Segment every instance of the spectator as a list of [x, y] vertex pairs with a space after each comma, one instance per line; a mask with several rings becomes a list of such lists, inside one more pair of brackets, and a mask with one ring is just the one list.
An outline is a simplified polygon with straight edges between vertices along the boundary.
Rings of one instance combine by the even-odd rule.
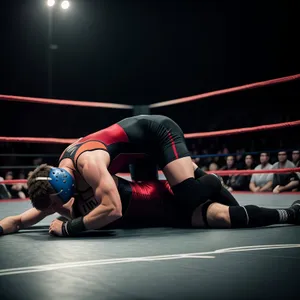
[[[251, 175], [233, 175], [229, 180], [227, 183], [228, 189], [230, 192], [235, 191], [249, 191], [249, 186], [251, 178]], [[244, 165], [245, 165], [245, 169], [252, 169], [254, 168], [253, 159], [252, 155], [246, 155]]]
[[226, 157], [226, 164], [223, 168], [222, 166], [222, 170], [235, 170], [236, 168], [235, 164], [235, 160], [233, 156], [231, 155], [230, 155]]
[[[9, 193], [11, 196], [11, 198], [17, 198], [17, 193], [12, 188], [13, 185], [9, 184], [8, 186], [7, 184], [7, 189]], [[13, 180], [13, 172], [9, 171], [7, 172], [6, 172], [5, 176], [5, 180]]]
[[245, 168], [245, 164], [243, 160], [243, 153], [239, 148], [236, 152], [236, 165], [237, 169], [243, 169]]
[[252, 170], [255, 168], [255, 163], [252, 155], [248, 154], [247, 156], [246, 154], [245, 161], [245, 169]]
[[226, 165], [220, 169], [224, 170], [235, 170], [236, 168], [235, 164], [235, 160], [233, 156], [228, 156], [226, 159]]
[[[11, 198], [18, 198], [25, 199], [26, 197], [26, 196], [22, 190], [22, 184], [18, 183], [17, 184], [11, 185], [9, 185], [7, 189], [8, 189], [9, 193], [11, 194]], [[6, 173], [5, 178], [7, 180], [13, 180], [13, 172], [10, 171]]]
[[205, 168], [207, 170], [209, 166], [209, 165], [212, 161], [212, 157], [207, 156], [209, 155], [209, 154], [207, 149], [203, 149], [202, 151], [202, 155], [204, 155], [206, 156], [201, 159], [201, 166]]
[[220, 155], [223, 153], [219, 150], [217, 153], [217, 154], [218, 155], [213, 157], [213, 162], [217, 164], [218, 165], [218, 169], [221, 164], [222, 166], [222, 157], [220, 160]]
[[[258, 192], [271, 191], [271, 188], [268, 184], [268, 178], [269, 174], [265, 173], [262, 173], [258, 174], [253, 174], [251, 178], [249, 187], [252, 192]], [[272, 169], [272, 165], [269, 163], [270, 157], [269, 153], [263, 152], [260, 155], [260, 164], [254, 169], [257, 170], [268, 170]]]
[[[22, 183], [18, 184], [20, 188], [20, 190], [19, 197], [23, 199], [29, 196], [28, 193], [28, 188], [27, 183]], [[20, 172], [19, 175], [19, 179], [25, 179], [25, 174], [22, 172]], [[28, 177], [29, 179], [29, 175], [28, 173]], [[28, 172], [31, 173], [33, 172]]]
[[300, 167], [300, 151], [298, 150], [294, 150], [292, 153], [292, 161], [296, 167]]
[[0, 177], [0, 199], [10, 199], [11, 197], [10, 193], [9, 193], [5, 184], [1, 184], [1, 180], [2, 181], [5, 179], [2, 177]]
[[33, 165], [36, 166], [38, 166], [42, 164], [43, 162], [43, 158], [35, 158], [33, 161]]
[[[228, 156], [226, 159], [226, 164], [225, 166], [220, 169], [222, 170], [236, 170], [235, 161], [234, 157], [232, 156]], [[231, 179], [232, 176], [233, 178], [233, 175], [229, 175], [231, 176], [224, 176], [222, 177], [224, 184], [224, 185], [228, 187], [229, 185], [229, 183]]]
[[[299, 168], [300, 166], [300, 151], [298, 150], [294, 150], [292, 153], [292, 160], [296, 167], [297, 168]], [[300, 178], [300, 172], [298, 172], [296, 173], [299, 178]], [[298, 187], [299, 189], [300, 184]]]
[[[294, 172], [286, 174], [269, 174], [268, 179], [268, 186], [272, 187], [273, 193], [278, 193], [286, 191], [296, 191], [299, 185], [299, 179], [298, 175]], [[287, 159], [287, 153], [284, 151], [280, 151], [282, 152], [278, 152], [278, 162], [277, 162], [273, 165], [272, 169], [294, 168], [295, 168], [295, 166], [292, 162]]]
[[227, 145], [223, 145], [222, 150], [223, 148], [222, 153], [225, 154], [229, 154], [229, 149], [225, 146]]
[[219, 169], [218, 165], [214, 162], [211, 162], [209, 166], [209, 171], [215, 171]]

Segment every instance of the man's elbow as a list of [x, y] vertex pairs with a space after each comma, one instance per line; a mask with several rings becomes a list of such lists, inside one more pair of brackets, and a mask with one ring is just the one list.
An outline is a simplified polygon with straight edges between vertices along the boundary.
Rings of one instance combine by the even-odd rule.
[[293, 180], [295, 181], [291, 181], [293, 182], [292, 186], [295, 187], [299, 187], [300, 183], [300, 181], [298, 180]]
[[115, 201], [109, 204], [108, 207], [109, 213], [109, 217], [114, 220], [116, 220], [122, 217], [122, 205], [120, 199], [119, 201]]
[[119, 194], [113, 189], [107, 193], [107, 195], [110, 200], [107, 204], [109, 206], [110, 210], [110, 216], [116, 219], [118, 219], [122, 217], [122, 203]]
[[121, 218], [122, 218], [122, 210], [115, 206], [111, 206], [107, 207], [108, 214], [107, 215], [109, 222], [113, 222]]
[[116, 220], [122, 218], [122, 209], [115, 207], [114, 207], [109, 215], [112, 219]]

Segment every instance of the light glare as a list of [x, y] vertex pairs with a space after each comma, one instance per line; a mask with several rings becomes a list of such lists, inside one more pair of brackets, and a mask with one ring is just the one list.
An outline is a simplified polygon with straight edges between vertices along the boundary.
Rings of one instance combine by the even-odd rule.
[[48, 0], [47, 3], [48, 6], [51, 7], [55, 5], [55, 0]]
[[63, 1], [61, 4], [62, 9], [68, 9], [70, 5], [69, 1]]

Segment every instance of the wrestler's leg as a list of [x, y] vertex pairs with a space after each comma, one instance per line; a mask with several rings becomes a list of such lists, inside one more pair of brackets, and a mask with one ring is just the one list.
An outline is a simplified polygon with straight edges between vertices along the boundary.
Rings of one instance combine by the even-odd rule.
[[[210, 198], [213, 202], [217, 202], [225, 205], [232, 206], [239, 206], [239, 204], [232, 194], [222, 185], [219, 193], [214, 195]], [[194, 171], [194, 175], [196, 179], [199, 179], [208, 174], [200, 169], [195, 163], [193, 163]]]
[[152, 131], [155, 137], [157, 146], [157, 153], [159, 165], [163, 171], [171, 187], [176, 199], [181, 206], [191, 212], [200, 204], [211, 198], [214, 194], [218, 193], [221, 187], [221, 183], [219, 179], [212, 175], [205, 176], [210, 185], [195, 179], [193, 163], [189, 152], [187, 148], [182, 130], [173, 120], [162, 116], [154, 116], [152, 123], [153, 128]]
[[[189, 214], [197, 207], [208, 199], [213, 199], [217, 198], [220, 193], [222, 186], [220, 180], [216, 176], [207, 174], [199, 179], [195, 179], [194, 176], [193, 164], [191, 164], [192, 170], [188, 168], [182, 168], [186, 165], [187, 158], [183, 158], [173, 161], [167, 165], [164, 169], [164, 173], [170, 184], [176, 199], [184, 214]], [[181, 180], [178, 184], [173, 184], [179, 179]]]
[[185, 157], [174, 160], [166, 165], [163, 169], [164, 174], [166, 177], [171, 187], [172, 187], [182, 182], [188, 178], [194, 178], [194, 171], [192, 162], [191, 157]]
[[290, 208], [284, 209], [274, 209], [259, 207], [254, 205], [238, 206], [227, 206], [214, 202], [208, 201], [195, 209], [192, 215], [192, 227], [201, 228], [245, 228], [260, 227], [278, 224], [300, 224], [300, 201], [295, 201]]
[[152, 148], [155, 152], [158, 160], [158, 165], [160, 166], [170, 185], [172, 187], [180, 183], [189, 178], [194, 178], [194, 170], [190, 152], [187, 148], [183, 132], [177, 123], [168, 117], [159, 115], [152, 115], [148, 126], [151, 140], [152, 140]]

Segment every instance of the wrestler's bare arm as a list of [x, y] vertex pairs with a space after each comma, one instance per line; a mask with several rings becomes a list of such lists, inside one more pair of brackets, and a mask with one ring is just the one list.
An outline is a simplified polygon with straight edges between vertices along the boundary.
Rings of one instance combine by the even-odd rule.
[[38, 210], [34, 208], [32, 208], [19, 215], [11, 216], [7, 217], [0, 221], [0, 225], [3, 229], [3, 233], [6, 234], [14, 233], [20, 230], [21, 229], [27, 228], [37, 223], [49, 215], [53, 214], [54, 212], [53, 210], [43, 211], [43, 212]]
[[84, 217], [84, 222], [86, 229], [99, 229], [114, 221], [122, 216], [122, 206], [120, 196], [117, 187], [113, 178], [107, 170], [107, 153], [101, 150], [83, 153], [80, 157], [77, 165], [79, 170], [88, 184], [93, 188], [95, 198], [100, 203], [97, 207]]
[[193, 167], [195, 171], [198, 167], [198, 165], [193, 162]]

